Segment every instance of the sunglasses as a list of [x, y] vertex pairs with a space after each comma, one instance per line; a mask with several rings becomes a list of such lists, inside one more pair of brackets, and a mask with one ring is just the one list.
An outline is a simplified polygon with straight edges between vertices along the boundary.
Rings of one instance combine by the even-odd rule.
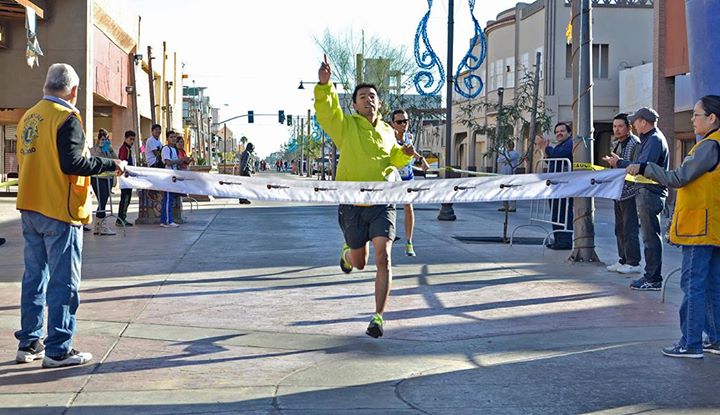
[[404, 119], [402, 120], [395, 120], [394, 122], [397, 124], [407, 124], [409, 120], [408, 119]]

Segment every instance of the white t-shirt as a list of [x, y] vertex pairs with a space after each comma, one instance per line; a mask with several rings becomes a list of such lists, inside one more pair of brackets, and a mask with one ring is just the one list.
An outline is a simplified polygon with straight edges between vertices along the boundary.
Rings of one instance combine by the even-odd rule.
[[146, 140], [145, 147], [145, 155], [148, 166], [154, 165], [156, 161], [156, 157], [152, 150], [159, 150], [162, 146], [161, 142], [153, 136], [151, 136]]
[[[179, 160], [177, 150], [176, 148], [172, 148], [168, 146], [164, 146], [162, 149], [161, 154], [162, 160]], [[177, 164], [174, 164], [170, 165], [166, 165], [165, 167], [166, 169], [170, 169], [177, 170], [178, 165]]]

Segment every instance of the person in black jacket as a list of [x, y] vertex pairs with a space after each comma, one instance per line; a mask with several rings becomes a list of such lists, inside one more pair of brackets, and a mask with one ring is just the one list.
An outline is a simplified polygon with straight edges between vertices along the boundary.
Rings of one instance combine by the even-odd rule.
[[[240, 161], [240, 175], [243, 176], [250, 177], [253, 172], [252, 167], [251, 153], [254, 151], [254, 146], [252, 143], [248, 143], [245, 149], [241, 154]], [[251, 203], [248, 199], [240, 198], [239, 200], [240, 204], [249, 204]]]

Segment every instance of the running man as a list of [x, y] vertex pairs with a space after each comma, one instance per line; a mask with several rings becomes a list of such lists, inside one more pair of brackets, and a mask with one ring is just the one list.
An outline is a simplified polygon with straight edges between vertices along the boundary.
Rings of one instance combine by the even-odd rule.
[[[401, 109], [397, 109], [392, 114], [392, 126], [395, 131], [395, 135], [398, 145], [403, 146], [413, 143], [413, 135], [408, 130], [409, 121], [407, 112]], [[407, 241], [405, 245], [405, 253], [409, 256], [416, 256], [414, 249], [412, 240], [415, 220], [413, 204], [405, 204], [404, 209], [404, 216], [405, 232]], [[426, 172], [430, 167], [424, 157], [416, 152], [410, 162], [399, 170], [402, 181], [414, 180], [413, 164], [416, 159], [421, 161], [421, 168]]]
[[[341, 154], [337, 172], [337, 181], [382, 181], [396, 173], [396, 167], [406, 166], [416, 152], [411, 144], [402, 146], [396, 144], [394, 130], [383, 121], [379, 113], [380, 102], [376, 86], [369, 84], [360, 84], [356, 86], [352, 96], [354, 108], [357, 114], [344, 114], [339, 103], [339, 98], [330, 80], [332, 74], [326, 55], [318, 73], [319, 82], [314, 91], [316, 113], [319, 124], [335, 143]], [[376, 267], [375, 292], [375, 312], [366, 331], [367, 335], [376, 338], [383, 336], [383, 316], [389, 295], [391, 283], [391, 249], [395, 234], [396, 209], [394, 205], [339, 205], [339, 223], [343, 232], [345, 241], [341, 251], [340, 266], [344, 273], [350, 273], [353, 268], [364, 269], [369, 257], [369, 241], [373, 246]]]

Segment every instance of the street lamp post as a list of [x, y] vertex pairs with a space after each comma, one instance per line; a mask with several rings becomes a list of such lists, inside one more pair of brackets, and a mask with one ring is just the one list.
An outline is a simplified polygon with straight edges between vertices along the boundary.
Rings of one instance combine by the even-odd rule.
[[[323, 132], [321, 139], [321, 161], [322, 165], [321, 170], [321, 180], [326, 180], [325, 171], [326, 166], [325, 163], [325, 146], [326, 144], [325, 135]], [[301, 81], [297, 89], [302, 90], [306, 90], [304, 84], [319, 84], [319, 82], [311, 81]], [[334, 142], [332, 155], [333, 163], [333, 174], [334, 176], [335, 168], [334, 161], [335, 159]], [[310, 133], [310, 124], [309, 126], [310, 118], [310, 111], [308, 111], [308, 136]], [[338, 83], [337, 82], [333, 82], [333, 86], [337, 89]], [[308, 166], [308, 171], [309, 173], [310, 166]]]
[[[454, 23], [453, 17], [454, 13], [454, 0], [448, 0], [448, 32], [447, 65], [446, 114], [446, 140], [445, 163], [446, 169], [452, 166], [451, 160], [452, 150], [452, 103], [453, 77], [452, 73], [453, 65], [453, 45]], [[438, 215], [438, 220], [448, 221], [452, 221], [456, 220], [456, 216], [452, 204], [449, 203], [445, 204], [441, 204], [441, 208]]]

